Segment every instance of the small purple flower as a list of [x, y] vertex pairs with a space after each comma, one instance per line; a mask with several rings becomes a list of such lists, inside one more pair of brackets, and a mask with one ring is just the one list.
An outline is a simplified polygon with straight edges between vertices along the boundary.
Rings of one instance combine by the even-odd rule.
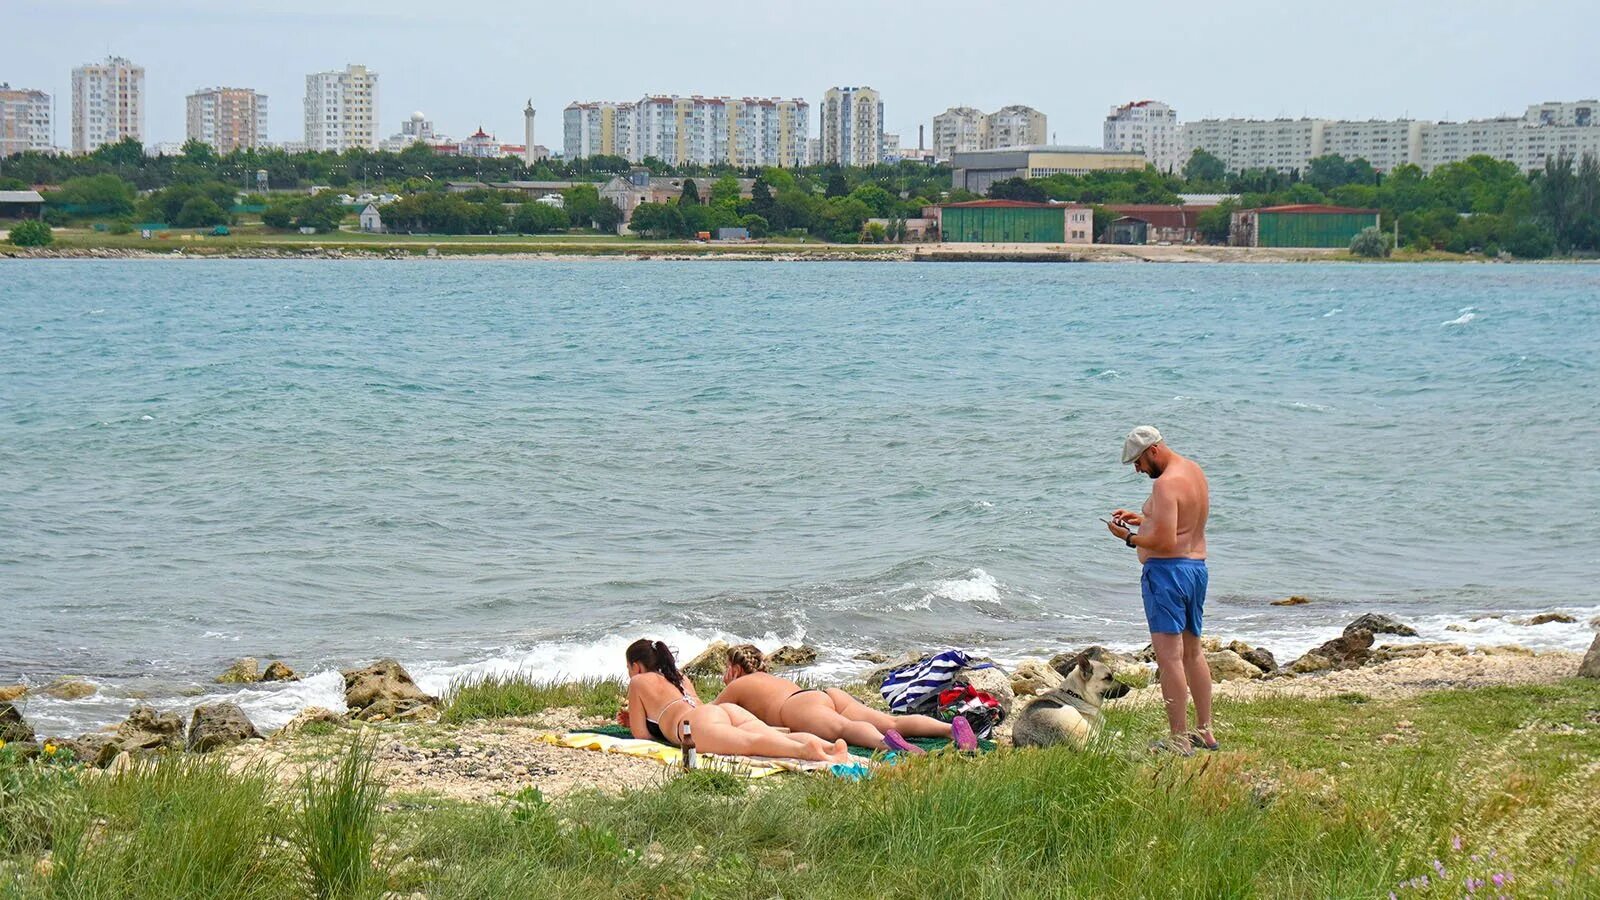
[[1419, 876], [1419, 887], [1425, 888], [1429, 886], [1430, 880], [1426, 874]]
[[1477, 863], [1481, 861], [1481, 857], [1477, 854], [1473, 854], [1470, 858], [1473, 863]]
[[1388, 895], [1388, 900], [1398, 900], [1396, 893], [1392, 890]]
[[1440, 860], [1436, 859], [1432, 863], [1433, 867], [1440, 877], [1446, 877], [1446, 869]]
[[1454, 851], [1460, 852], [1462, 848], [1462, 841], [1460, 835], [1453, 836], [1451, 844]]
[[1506, 880], [1505, 874], [1496, 872], [1492, 877], [1492, 880], [1496, 888], [1500, 888], [1504, 887]]

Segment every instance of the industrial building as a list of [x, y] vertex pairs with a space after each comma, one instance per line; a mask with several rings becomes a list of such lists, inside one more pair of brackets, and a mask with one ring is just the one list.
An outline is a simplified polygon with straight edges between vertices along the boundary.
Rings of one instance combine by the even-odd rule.
[[1201, 214], [1212, 207], [1208, 205], [1129, 204], [1124, 205], [1111, 204], [1104, 207], [1116, 216], [1100, 239], [1103, 243], [1120, 244], [1186, 244], [1199, 242], [1198, 222]]
[[1141, 153], [1109, 151], [1098, 148], [1043, 145], [1034, 145], [1014, 148], [956, 153], [951, 158], [953, 188], [984, 195], [993, 183], [1014, 178], [1043, 178], [1058, 174], [1080, 175], [1095, 171], [1142, 170], [1149, 164]]
[[1347, 248], [1353, 237], [1365, 228], [1379, 226], [1379, 210], [1349, 208], [1315, 204], [1297, 204], [1235, 211], [1231, 218], [1229, 243], [1234, 246], [1292, 248]]
[[1003, 200], [980, 200], [967, 202], [944, 204], [936, 208], [941, 238], [945, 242], [1089, 244], [1093, 242], [1093, 208], [1083, 205]]

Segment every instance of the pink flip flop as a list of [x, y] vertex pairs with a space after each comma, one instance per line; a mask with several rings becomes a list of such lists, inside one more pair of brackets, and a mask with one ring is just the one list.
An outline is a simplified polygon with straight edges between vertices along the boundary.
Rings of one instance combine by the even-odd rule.
[[886, 746], [891, 750], [912, 755], [918, 755], [925, 754], [925, 750], [910, 743], [898, 732], [892, 729], [885, 732], [883, 740]]
[[958, 749], [965, 752], [974, 752], [979, 749], [978, 740], [968, 720], [964, 716], [958, 715], [951, 721], [952, 731], [952, 740]]

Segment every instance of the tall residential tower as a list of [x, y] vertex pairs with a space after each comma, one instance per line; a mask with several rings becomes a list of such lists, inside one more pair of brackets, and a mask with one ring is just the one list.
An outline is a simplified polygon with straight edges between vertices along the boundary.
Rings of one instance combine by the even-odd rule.
[[363, 65], [348, 65], [345, 70], [307, 74], [304, 103], [305, 125], [305, 140], [308, 151], [341, 151], [352, 148], [376, 149], [378, 145], [377, 113], [378, 97], [378, 73], [369, 70]]
[[200, 89], [187, 97], [186, 138], [206, 143], [219, 153], [228, 153], [238, 149], [252, 149], [263, 146], [267, 141], [267, 97], [250, 89], [218, 87]]
[[1180, 171], [1187, 158], [1183, 153], [1182, 140], [1176, 112], [1167, 104], [1152, 100], [1140, 100], [1112, 108], [1104, 122], [1103, 147], [1108, 150], [1140, 153], [1161, 172]]
[[883, 138], [883, 104], [880, 94], [869, 87], [831, 87], [825, 92], [821, 108], [820, 147], [821, 159], [813, 162], [860, 167], [872, 166], [879, 162]]
[[54, 149], [53, 97], [43, 91], [28, 89], [13, 89], [8, 84], [0, 83], [0, 157], [31, 151], [47, 152]]
[[120, 57], [108, 57], [105, 62], [86, 64], [72, 70], [72, 113], [71, 140], [73, 153], [89, 153], [106, 144], [115, 143], [128, 136], [142, 142], [144, 138], [144, 68]]

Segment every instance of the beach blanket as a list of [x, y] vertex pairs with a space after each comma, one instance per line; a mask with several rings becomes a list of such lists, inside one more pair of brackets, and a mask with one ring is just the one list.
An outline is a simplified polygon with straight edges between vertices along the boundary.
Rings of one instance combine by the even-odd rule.
[[947, 650], [926, 657], [890, 672], [883, 680], [880, 691], [891, 712], [896, 714], [931, 713], [938, 708], [940, 693], [953, 685], [955, 676], [964, 669], [979, 669], [992, 667], [993, 663], [983, 662], [974, 663], [968, 654], [959, 650]]
[[[944, 738], [906, 738], [908, 742], [921, 748], [930, 751], [950, 746], [952, 742]], [[607, 725], [591, 729], [592, 733], [618, 738], [631, 738], [631, 732], [626, 728], [615, 725]], [[871, 758], [876, 751], [865, 748], [851, 747], [849, 752], [856, 757]], [[984, 740], [978, 742], [980, 751], [985, 753], [993, 751], [997, 745], [992, 741]], [[644, 741], [671, 751], [676, 754], [682, 753], [675, 747], [653, 741]], [[681, 755], [673, 758], [681, 763]]]
[[[868, 774], [863, 763], [837, 764], [796, 759], [734, 756], [700, 753], [698, 757], [700, 767], [754, 779], [766, 777], [784, 772], [823, 772], [850, 780], [857, 780]], [[613, 731], [622, 730], [627, 736], [595, 732], [550, 733], [541, 736], [541, 741], [558, 746], [609, 753], [617, 753], [653, 760], [669, 767], [682, 766], [682, 752], [679, 748], [652, 740], [634, 738], [623, 729], [606, 729]]]

